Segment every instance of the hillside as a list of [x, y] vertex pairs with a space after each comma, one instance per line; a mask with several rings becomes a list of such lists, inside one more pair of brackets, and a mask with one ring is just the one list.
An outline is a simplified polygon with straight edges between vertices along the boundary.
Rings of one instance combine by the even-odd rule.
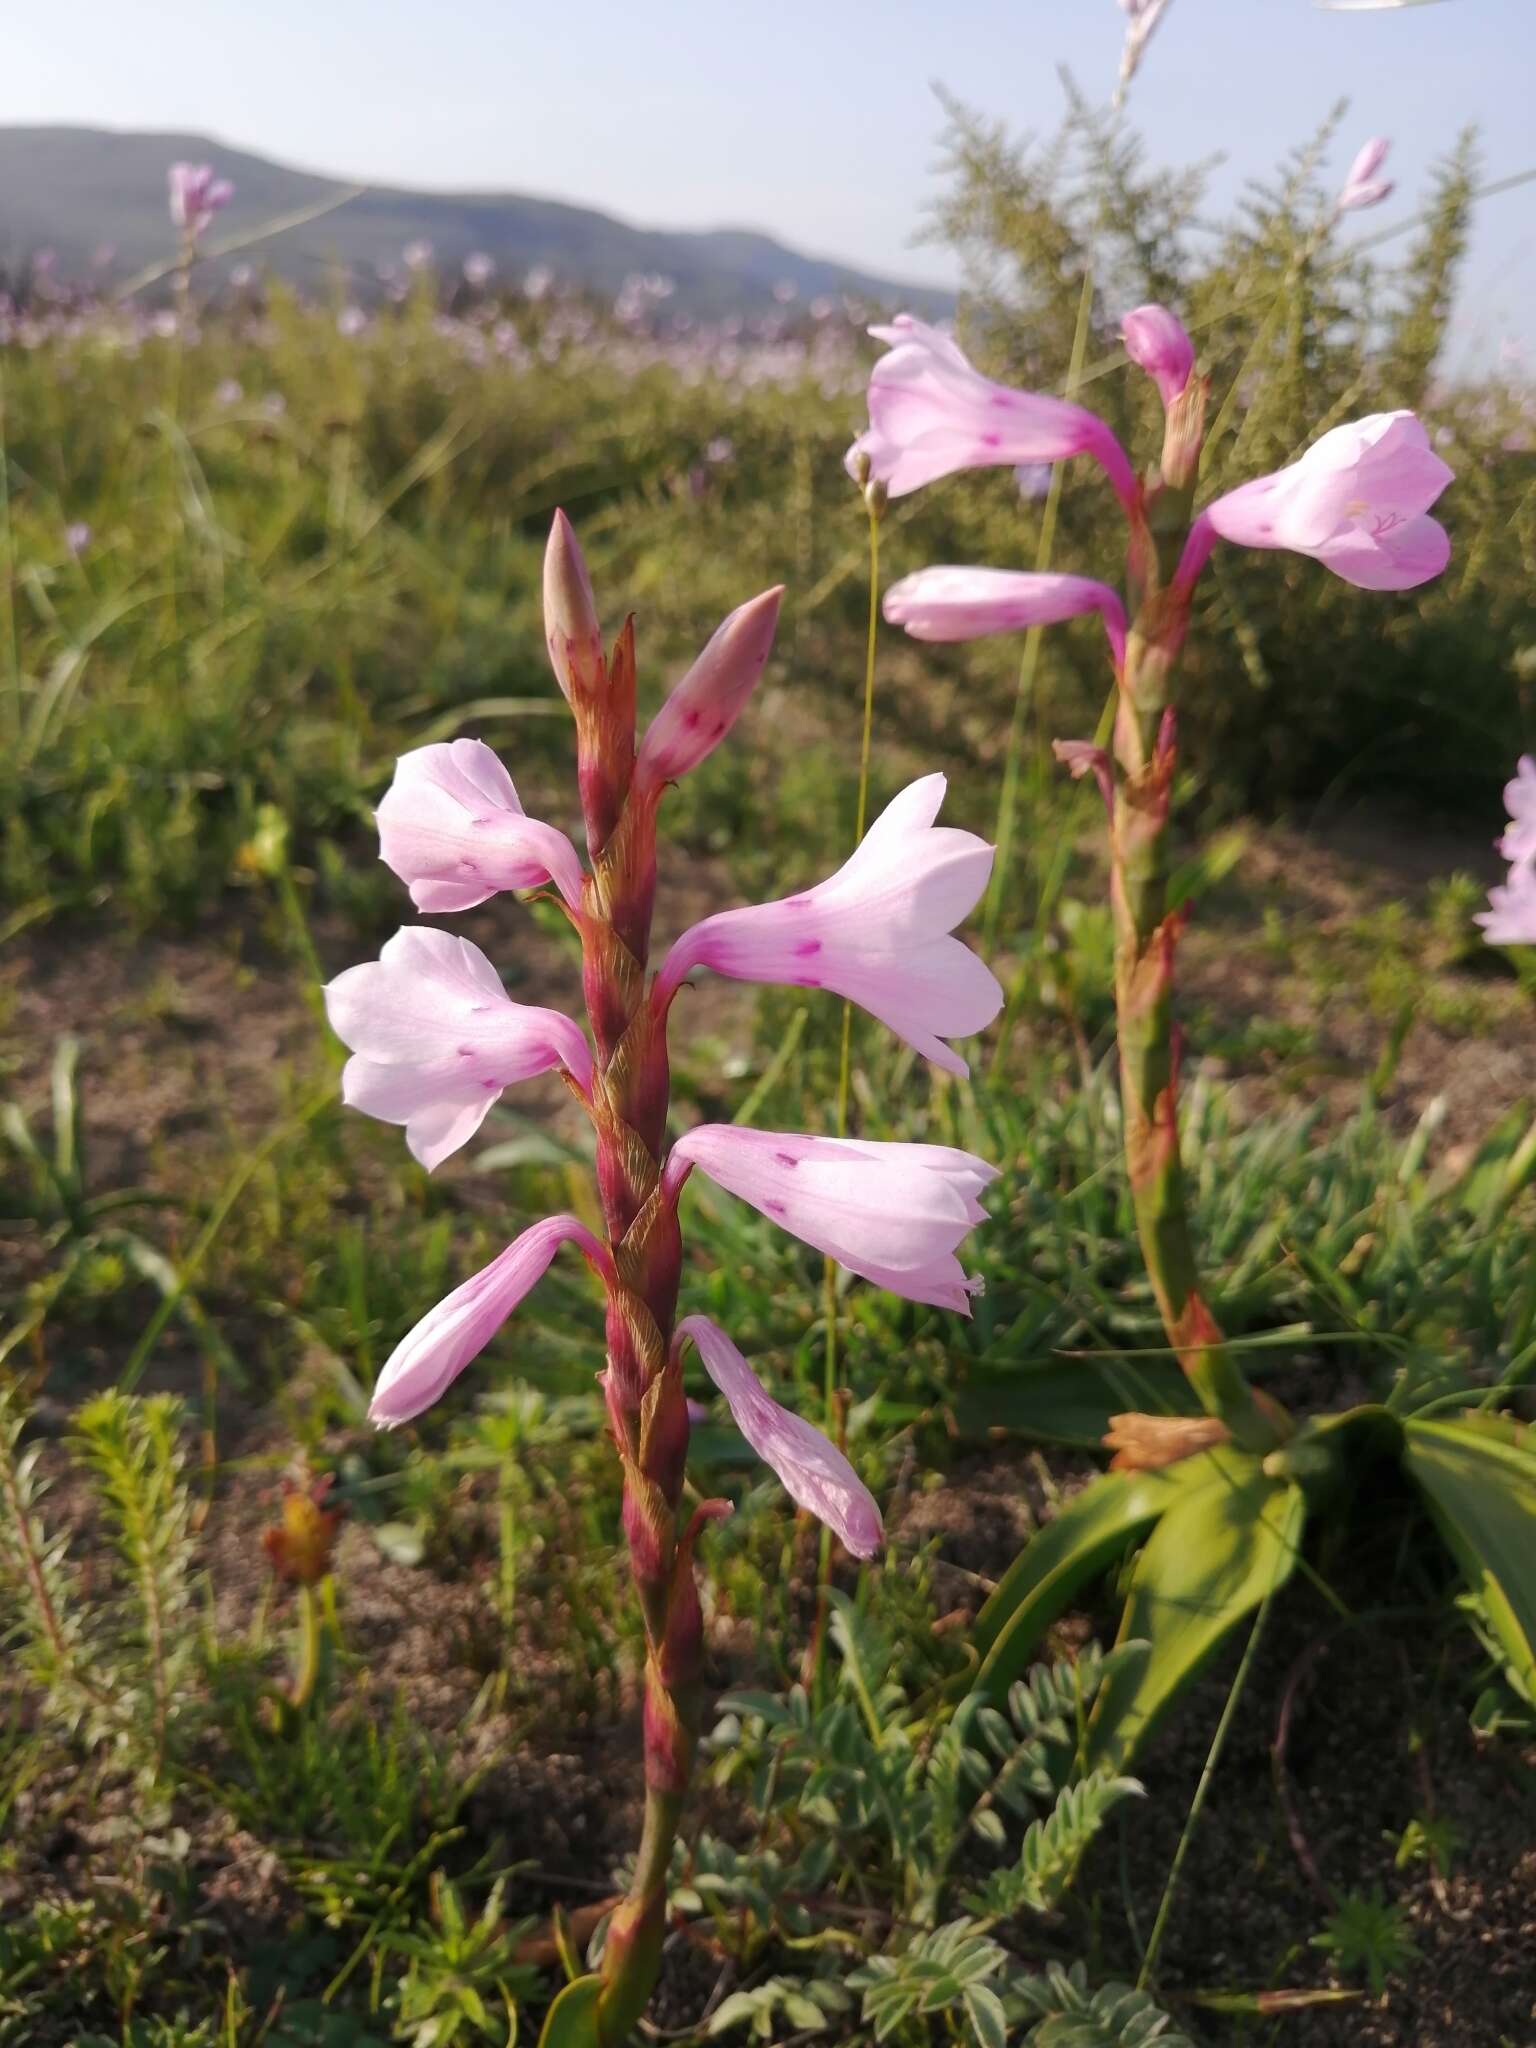
[[[339, 270], [363, 294], [412, 241], [427, 241], [444, 270], [454, 270], [474, 250], [491, 255], [503, 276], [517, 278], [534, 265], [548, 265], [559, 277], [608, 293], [636, 273], [661, 273], [676, 283], [675, 304], [695, 313], [726, 313], [771, 304], [775, 286], [792, 283], [801, 299], [838, 292], [934, 312], [950, 305], [949, 295], [866, 274], [845, 264], [804, 255], [759, 232], [734, 228], [698, 231], [640, 229], [593, 209], [507, 192], [437, 193], [373, 186], [323, 218], [284, 231], [259, 245], [259, 260], [300, 284], [318, 286]], [[116, 132], [91, 127], [0, 127], [0, 263], [11, 272], [43, 248], [53, 249], [58, 273], [73, 280], [101, 274], [99, 251], [111, 249], [110, 274], [121, 279], [168, 254], [172, 243], [166, 213], [166, 167], [176, 158], [211, 162], [236, 185], [235, 197], [211, 240], [234, 239], [346, 189], [340, 181], [285, 166], [196, 134]]]

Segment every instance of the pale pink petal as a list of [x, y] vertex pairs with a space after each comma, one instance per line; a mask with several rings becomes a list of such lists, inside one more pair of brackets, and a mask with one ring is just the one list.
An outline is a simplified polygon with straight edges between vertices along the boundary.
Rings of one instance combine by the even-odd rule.
[[1454, 475], [1432, 448], [1421, 422], [1409, 411], [1377, 415], [1330, 430], [1289, 468], [1241, 486], [1213, 502], [1195, 522], [1180, 567], [1179, 582], [1190, 584], [1209, 552], [1214, 534], [1241, 545], [1288, 549], [1312, 555], [1349, 582], [1372, 589], [1407, 590], [1441, 573], [1449, 557], [1449, 540], [1437, 522], [1424, 516]]
[[759, 1131], [740, 1126], [708, 1125], [695, 1128], [675, 1144], [666, 1167], [666, 1184], [675, 1191], [691, 1166], [853, 1272], [877, 1274], [879, 1283], [910, 1299], [930, 1301], [943, 1292], [946, 1304], [966, 1312], [967, 1279], [953, 1252], [984, 1214], [978, 1196], [997, 1171], [975, 1156], [946, 1147], [834, 1139]]
[[591, 1262], [601, 1267], [608, 1255], [592, 1234], [574, 1215], [557, 1215], [530, 1226], [488, 1265], [439, 1302], [396, 1347], [378, 1377], [369, 1406], [369, 1418], [379, 1427], [392, 1427], [413, 1419], [440, 1398], [452, 1381], [479, 1353], [547, 1269], [562, 1242], [576, 1241]]
[[968, 1068], [943, 1040], [973, 1035], [991, 1021], [1003, 1004], [1002, 990], [989, 969], [950, 932], [977, 903], [991, 871], [992, 849], [972, 834], [932, 825], [946, 785], [937, 774], [908, 786], [877, 819], [859, 848], [839, 872], [809, 891], [774, 902], [715, 914], [684, 934], [669, 952], [658, 978], [658, 995], [665, 1001], [687, 972], [700, 965], [739, 980], [826, 989], [861, 1005], [937, 1065], [962, 1076]]
[[1069, 401], [999, 385], [975, 370], [952, 337], [906, 314], [869, 331], [891, 345], [872, 370], [868, 391], [870, 426], [849, 451], [848, 466], [856, 476], [859, 456], [867, 458], [872, 476], [895, 498], [957, 471], [977, 467], [1060, 461], [1086, 452], [1100, 463], [1124, 503], [1136, 502], [1136, 482], [1129, 459], [1109, 428], [1096, 415]]
[[1536, 758], [1526, 754], [1519, 761], [1516, 775], [1504, 788], [1504, 801], [1511, 822], [1500, 843], [1500, 850], [1506, 859], [1513, 863], [1536, 861]]
[[478, 740], [464, 739], [424, 747], [400, 757], [392, 783], [377, 809], [382, 859], [409, 886], [416, 908], [431, 914], [447, 914], [475, 906], [499, 891], [536, 888], [551, 880], [573, 911], [581, 906], [582, 868], [574, 847], [562, 831], [525, 815], [510, 776], [493, 751]]
[[1340, 213], [1372, 207], [1387, 198], [1395, 188], [1392, 180], [1381, 180], [1376, 176], [1391, 147], [1388, 138], [1376, 137], [1366, 142], [1358, 153], [1350, 168], [1337, 202], [1337, 209]]
[[983, 567], [944, 565], [919, 570], [895, 582], [886, 593], [883, 606], [886, 621], [902, 627], [912, 638], [933, 642], [953, 642], [1059, 622], [1095, 611], [1101, 615], [1117, 662], [1124, 660], [1125, 611], [1119, 595], [1104, 583], [1071, 574], [1013, 571]]
[[1190, 337], [1175, 315], [1157, 304], [1140, 306], [1125, 315], [1121, 325], [1122, 338], [1130, 361], [1154, 379], [1166, 408], [1185, 390], [1194, 366], [1195, 352]]
[[636, 760], [636, 781], [641, 788], [655, 788], [695, 768], [730, 730], [754, 689], [772, 646], [783, 586], [777, 586], [734, 610], [717, 630], [691, 668], [673, 690], [645, 734]]
[[738, 1429], [754, 1452], [776, 1473], [792, 1499], [827, 1525], [853, 1555], [866, 1559], [877, 1553], [884, 1535], [879, 1507], [846, 1458], [818, 1429], [771, 1399], [746, 1359], [725, 1332], [706, 1316], [692, 1316], [678, 1324], [676, 1339], [692, 1339], [711, 1378], [724, 1396]]
[[486, 956], [470, 942], [429, 927], [406, 927], [385, 944], [379, 960], [348, 969], [325, 988], [328, 1017], [337, 1036], [356, 1053], [343, 1072], [343, 1099], [366, 1114], [404, 1125], [410, 1150], [431, 1171], [475, 1133], [490, 1106], [507, 1086], [563, 1064], [584, 1092], [591, 1087], [592, 1061], [585, 1035], [573, 1021], [556, 1011], [512, 1002]]
[[1518, 866], [1513, 869], [1507, 882], [1493, 888], [1489, 894], [1489, 910], [1476, 914], [1474, 921], [1482, 927], [1485, 940], [1494, 945], [1519, 945], [1536, 944], [1536, 871], [1529, 866]]

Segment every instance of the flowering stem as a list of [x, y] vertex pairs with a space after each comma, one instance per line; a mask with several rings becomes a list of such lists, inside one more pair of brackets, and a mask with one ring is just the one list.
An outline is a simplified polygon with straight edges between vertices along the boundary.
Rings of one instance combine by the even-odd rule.
[[[1033, 696], [1044, 628], [1034, 625], [1027, 634], [1021, 659], [1009, 729], [994, 837], [996, 855], [983, 918], [982, 958], [990, 963], [996, 948], [998, 924], [1010, 868], [1019, 790], [1026, 710]], [[1084, 368], [1094, 292], [1094, 272], [1091, 260], [1084, 272], [1067, 379], [1062, 391], [1070, 399]], [[1044, 506], [1035, 562], [1036, 572], [1048, 572], [1053, 555], [1062, 486], [1060, 464], [1053, 466]]]
[[[869, 540], [869, 593], [859, 773], [856, 810], [855, 847], [862, 842], [866, 830], [879, 612], [879, 529], [882, 506], [866, 494]], [[839, 1394], [837, 1264], [830, 1256], [824, 1260], [823, 1293], [825, 1333], [823, 1393], [827, 1435], [841, 1448], [845, 1432], [845, 1409]], [[830, 1605], [831, 1531], [823, 1524], [819, 1538], [816, 1611], [804, 1662], [805, 1680], [814, 1694], [823, 1668]], [[851, 1040], [853, 1005], [844, 1001], [841, 1022], [839, 1071], [835, 1116], [835, 1136], [846, 1137], [851, 1087]]]
[[1172, 1019], [1173, 969], [1182, 913], [1167, 903], [1169, 811], [1176, 755], [1175, 722], [1167, 691], [1180, 631], [1166, 592], [1147, 599], [1129, 637], [1114, 730], [1116, 781], [1111, 830], [1111, 891], [1115, 930], [1115, 987], [1127, 1169], [1141, 1245], [1168, 1339], [1207, 1412], [1223, 1420], [1238, 1443], [1270, 1449], [1284, 1432], [1277, 1415], [1257, 1400], [1230, 1351], [1203, 1296], [1193, 1245], [1177, 1124], [1177, 1055]]

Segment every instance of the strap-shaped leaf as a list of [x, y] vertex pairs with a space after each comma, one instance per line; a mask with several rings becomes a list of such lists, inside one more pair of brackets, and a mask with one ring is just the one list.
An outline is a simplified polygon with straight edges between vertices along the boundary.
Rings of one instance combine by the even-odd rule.
[[1010, 1685], [1026, 1670], [1045, 1632], [1082, 1586], [1107, 1569], [1132, 1541], [1152, 1525], [1174, 1503], [1199, 1487], [1208, 1474], [1209, 1452], [1166, 1469], [1105, 1474], [1087, 1487], [1030, 1539], [978, 1614], [971, 1633], [971, 1646], [980, 1664], [972, 1686], [997, 1704], [1005, 1699]]
[[1532, 1433], [1507, 1418], [1488, 1414], [1450, 1419], [1409, 1421], [1405, 1427], [1404, 1462], [1426, 1496], [1460, 1568], [1481, 1601], [1516, 1676], [1528, 1687], [1536, 1687], [1536, 1449], [1526, 1447]]
[[1137, 1561], [1121, 1626], [1121, 1640], [1144, 1639], [1148, 1654], [1111, 1671], [1101, 1690], [1089, 1725], [1086, 1760], [1090, 1766], [1121, 1772], [1157, 1721], [1236, 1624], [1288, 1578], [1295, 1562], [1305, 1520], [1306, 1502], [1300, 1486], [1267, 1478], [1257, 1458], [1225, 1447], [1205, 1455], [1204, 1483], [1190, 1489], [1165, 1512]]
[[616, 2048], [616, 2037], [609, 2038], [602, 2030], [598, 2012], [604, 1987], [598, 1975], [588, 1975], [573, 1980], [564, 1987], [549, 2009], [540, 2038], [539, 2048]]

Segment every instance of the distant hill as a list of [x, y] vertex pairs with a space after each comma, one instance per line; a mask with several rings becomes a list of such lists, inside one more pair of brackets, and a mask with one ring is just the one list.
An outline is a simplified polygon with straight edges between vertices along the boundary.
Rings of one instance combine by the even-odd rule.
[[[318, 288], [341, 267], [363, 295], [410, 242], [427, 241], [445, 273], [479, 250], [495, 258], [500, 276], [515, 280], [534, 265], [547, 265], [561, 278], [608, 294], [634, 274], [660, 273], [675, 281], [675, 304], [699, 315], [751, 311], [772, 303], [775, 286], [792, 283], [801, 299], [841, 293], [930, 313], [947, 311], [951, 295], [870, 275], [843, 264], [802, 255], [762, 233], [731, 228], [694, 232], [640, 229], [588, 208], [513, 193], [473, 192], [442, 194], [373, 186], [335, 212], [262, 242], [249, 256], [302, 285]], [[166, 211], [166, 169], [176, 159], [211, 163], [236, 185], [235, 197], [209, 239], [231, 238], [346, 189], [341, 181], [296, 170], [195, 134], [122, 132], [93, 128], [0, 126], [0, 264], [10, 271], [44, 248], [53, 249], [59, 274], [77, 280], [92, 275], [98, 250], [112, 248], [112, 274], [122, 278], [171, 253], [173, 242]]]

